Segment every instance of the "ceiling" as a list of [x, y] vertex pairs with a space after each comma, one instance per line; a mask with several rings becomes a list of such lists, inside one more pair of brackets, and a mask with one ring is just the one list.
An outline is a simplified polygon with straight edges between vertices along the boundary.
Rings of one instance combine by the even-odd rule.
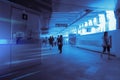
[[116, 6], [117, 0], [8, 0], [11, 1], [18, 3], [19, 3], [25, 6], [41, 12], [42, 11], [46, 12], [50, 12], [50, 16], [52, 16], [45, 19], [51, 20], [47, 23], [46, 27], [47, 26], [48, 26], [49, 32], [49, 34], [59, 34], [61, 32], [69, 30], [68, 28], [70, 28], [72, 26], [78, 26], [82, 20], [83, 21], [84, 21], [88, 19], [88, 18], [92, 18], [98, 14], [100, 12], [107, 10], [114, 10]]
[[[70, 29], [66, 29], [73, 26], [74, 27], [78, 26], [82, 20], [83, 21], [88, 20], [88, 18], [92, 18], [96, 16], [97, 14], [106, 10], [115, 10], [113, 9], [117, 6], [116, 5], [117, 0], [108, 0], [110, 1], [106, 0], [52, 0], [52, 14], [49, 26], [53, 28], [50, 29], [54, 28], [54, 30], [49, 31], [52, 32], [51, 35], [54, 31], [55, 33], [53, 34], [57, 34], [58, 31], [58, 35], [60, 31], [61, 32], [69, 30]], [[60, 30], [60, 27], [56, 27], [56, 24], [66, 24], [69, 26], [67, 27], [62, 27], [62, 25]]]
[[52, 12], [52, 0], [8, 0], [8, 1], [16, 3], [26, 7], [29, 8], [36, 10], [40, 12]]

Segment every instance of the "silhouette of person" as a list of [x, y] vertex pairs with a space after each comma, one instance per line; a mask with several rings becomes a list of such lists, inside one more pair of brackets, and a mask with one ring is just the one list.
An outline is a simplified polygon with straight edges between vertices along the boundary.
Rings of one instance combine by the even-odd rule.
[[101, 54], [101, 57], [103, 57], [103, 55], [106, 51], [107, 49], [108, 55], [108, 59], [110, 59], [110, 49], [112, 46], [112, 36], [109, 36], [107, 31], [105, 32], [104, 33], [102, 40], [103, 38], [103, 45], [102, 43], [103, 51]]
[[63, 41], [63, 36], [61, 34], [58, 38], [58, 48], [60, 52], [59, 51], [60, 55], [62, 53]]
[[49, 43], [51, 47], [53, 47], [54, 37], [52, 36], [50, 36], [48, 40], [49, 40]]

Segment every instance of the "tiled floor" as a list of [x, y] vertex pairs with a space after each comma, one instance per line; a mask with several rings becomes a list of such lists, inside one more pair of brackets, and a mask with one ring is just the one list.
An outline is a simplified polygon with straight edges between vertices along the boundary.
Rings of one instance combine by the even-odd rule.
[[[42, 49], [41, 61], [39, 60], [36, 61], [41, 63], [40, 64], [29, 66], [26, 68], [15, 71], [10, 75], [0, 79], [1, 80], [36, 80], [120, 80], [120, 62], [120, 58], [111, 57], [111, 60], [107, 60], [107, 55], [103, 55], [105, 56], [102, 58], [100, 57], [100, 53], [92, 52], [84, 50], [67, 45], [63, 47], [63, 53], [61, 54], [59, 54], [59, 52], [57, 49], [57, 47], [52, 49], [46, 48]], [[34, 60], [35, 58], [35, 56], [40, 56], [37, 54], [31, 55], [34, 56]]]

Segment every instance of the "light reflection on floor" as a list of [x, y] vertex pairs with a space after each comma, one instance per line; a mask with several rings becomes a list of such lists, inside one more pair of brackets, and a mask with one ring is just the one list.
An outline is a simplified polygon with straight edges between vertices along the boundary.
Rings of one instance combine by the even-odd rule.
[[[100, 54], [98, 53], [87, 51], [73, 47], [69, 46], [64, 46], [63, 49], [63, 53], [61, 54], [59, 54], [59, 52], [57, 49], [57, 47], [55, 48], [50, 49], [48, 48], [45, 49], [45, 48], [41, 50], [41, 54], [35, 51], [31, 54], [31, 52], [30, 51], [29, 58], [25, 60], [23, 59], [17, 61], [13, 61], [14, 64], [19, 64], [24, 62], [24, 64], [28, 66], [23, 68], [16, 71], [17, 73], [6, 74], [7, 77], [11, 80], [28, 80], [32, 79], [37, 80], [106, 80], [110, 79], [108, 80], [114, 79], [112, 80], [119, 80], [120, 78], [118, 74], [120, 74], [120, 70], [119, 69], [120, 65], [118, 64], [119, 62], [117, 59], [113, 58], [113, 60], [107, 60], [107, 56], [105, 55], [101, 60]], [[41, 58], [41, 64], [39, 64], [33, 65], [31, 68], [31, 65], [40, 61]], [[28, 63], [27, 65], [25, 62], [31, 62], [30, 64]], [[109, 77], [108, 79], [108, 76], [112, 78], [111, 79]], [[6, 79], [5, 77], [3, 80]], [[24, 55], [23, 53], [22, 56]]]

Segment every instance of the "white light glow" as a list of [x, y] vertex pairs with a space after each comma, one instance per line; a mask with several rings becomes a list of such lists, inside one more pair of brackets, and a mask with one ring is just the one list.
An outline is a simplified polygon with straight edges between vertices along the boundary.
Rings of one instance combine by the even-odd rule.
[[109, 22], [108, 21], [109, 30], [115, 30], [116, 28], [116, 21], [114, 11], [106, 11], [107, 15], [106, 15]]

